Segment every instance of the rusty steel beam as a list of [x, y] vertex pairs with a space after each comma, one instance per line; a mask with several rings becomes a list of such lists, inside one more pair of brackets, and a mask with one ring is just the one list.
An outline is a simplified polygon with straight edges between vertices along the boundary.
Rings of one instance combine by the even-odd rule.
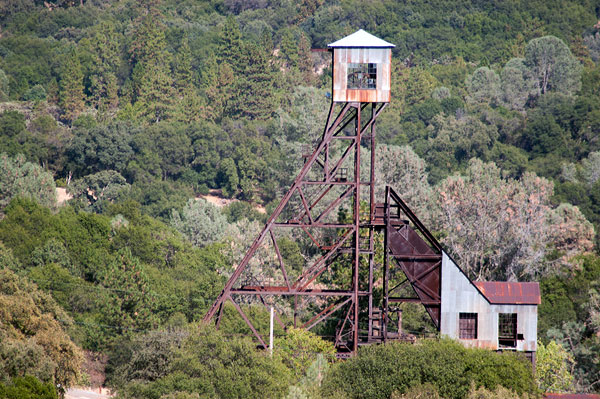
[[[244, 286], [237, 289], [232, 289], [229, 293], [239, 295], [254, 295], [261, 296], [259, 295], [297, 296], [321, 296], [325, 297], [332, 296], [352, 296], [353, 293], [346, 290], [328, 290], [314, 289], [298, 290], [293, 288], [289, 289], [284, 286]], [[366, 291], [359, 291], [359, 296], [366, 296], [370, 293]]]
[[256, 329], [252, 323], [247, 317], [239, 305], [229, 296], [227, 300], [231, 301], [238, 312], [256, 337], [264, 348], [264, 350], [268, 348], [261, 336]]
[[273, 234], [272, 230], [269, 231], [273, 243], [280, 266], [286, 284], [289, 290], [290, 286], [291, 288], [288, 278], [283, 261], [283, 259], [280, 252], [279, 247]]
[[359, 298], [358, 294], [359, 288], [359, 276], [360, 254], [360, 167], [360, 153], [361, 131], [361, 108], [359, 105], [357, 109], [355, 147], [355, 158], [354, 162], [355, 172], [354, 181], [355, 185], [354, 188], [355, 192], [354, 199], [354, 212], [353, 216], [355, 225], [354, 234], [354, 242], [353, 277], [353, 288], [354, 292], [353, 299], [354, 315], [353, 338], [353, 352], [356, 352], [358, 348], [359, 328], [358, 324], [359, 320]]
[[337, 304], [335, 302], [326, 308], [303, 325], [302, 327], [308, 330], [312, 329], [316, 325], [332, 314], [352, 300], [349, 298]]

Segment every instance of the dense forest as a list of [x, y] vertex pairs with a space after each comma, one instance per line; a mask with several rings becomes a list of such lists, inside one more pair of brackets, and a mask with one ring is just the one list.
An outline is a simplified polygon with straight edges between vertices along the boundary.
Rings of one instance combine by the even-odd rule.
[[[120, 397], [168, 399], [279, 397], [294, 398], [531, 398], [543, 391], [600, 392], [600, 210], [600, 3], [590, 0], [424, 1], [362, 0], [8, 0], [0, 4], [0, 398], [56, 398], [70, 385], [109, 385]], [[270, 358], [249, 339], [243, 321], [232, 316], [218, 331], [199, 322], [301, 166], [303, 147], [319, 140], [331, 99], [331, 54], [316, 50], [361, 28], [397, 46], [393, 50], [392, 103], [378, 119], [377, 180], [392, 185], [474, 280], [540, 281], [542, 293], [538, 327], [539, 348], [536, 375], [521, 357], [463, 348], [454, 342], [435, 338], [422, 309], [406, 309], [406, 330], [424, 338], [415, 345], [398, 344], [364, 348], [351, 360], [337, 363], [331, 343], [303, 330], [277, 330], [276, 353]], [[285, 262], [300, 270], [313, 254], [292, 234], [279, 243]], [[268, 314], [249, 303], [248, 310], [268, 329]], [[220, 208], [201, 198], [210, 193], [228, 204]]]

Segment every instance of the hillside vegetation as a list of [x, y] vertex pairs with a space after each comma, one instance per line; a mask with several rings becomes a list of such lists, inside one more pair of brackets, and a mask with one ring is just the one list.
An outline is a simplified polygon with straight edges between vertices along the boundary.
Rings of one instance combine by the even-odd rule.
[[[473, 398], [534, 397], [541, 390], [600, 392], [600, 176], [600, 5], [592, 0], [429, 1], [359, 0], [13, 0], [0, 2], [0, 371], [0, 398], [58, 397], [66, 386], [88, 383], [89, 376], [80, 370], [84, 357], [108, 358], [105, 383], [116, 389], [120, 397], [170, 399], [254, 397], [324, 398], [392, 397]], [[351, 362], [335, 363], [329, 342], [297, 330], [276, 330], [282, 349], [271, 358], [254, 347], [240, 318], [230, 317], [218, 332], [198, 324], [302, 165], [302, 148], [319, 140], [330, 104], [331, 72], [330, 54], [314, 51], [361, 28], [393, 44], [392, 103], [378, 119], [377, 180], [392, 185], [473, 279], [539, 281], [542, 289], [538, 334], [543, 366], [535, 381], [519, 358], [465, 350], [445, 340], [364, 349]], [[284, 261], [297, 272], [315, 255], [306, 239], [291, 234], [278, 242]], [[405, 329], [420, 335], [433, 331], [422, 311], [410, 307], [405, 310]], [[268, 315], [260, 305], [244, 304], [262, 332], [268, 329]], [[231, 201], [221, 208], [199, 198], [211, 192]], [[56, 202], [56, 187], [64, 187], [73, 198], [63, 205]], [[266, 253], [256, 272], [269, 262]]]

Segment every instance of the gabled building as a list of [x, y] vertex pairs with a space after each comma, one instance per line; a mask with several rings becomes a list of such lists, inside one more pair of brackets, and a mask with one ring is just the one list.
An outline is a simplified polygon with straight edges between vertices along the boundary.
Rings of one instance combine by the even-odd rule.
[[541, 302], [539, 284], [535, 282], [472, 282], [444, 251], [442, 259], [440, 334], [458, 340], [468, 347], [488, 348], [494, 350], [513, 350], [525, 352], [534, 362], [537, 339], [537, 307]]

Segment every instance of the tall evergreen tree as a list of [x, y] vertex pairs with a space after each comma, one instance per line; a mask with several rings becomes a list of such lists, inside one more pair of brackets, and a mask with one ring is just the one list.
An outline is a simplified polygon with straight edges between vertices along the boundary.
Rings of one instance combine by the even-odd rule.
[[80, 62], [76, 52], [73, 49], [68, 56], [62, 69], [60, 84], [60, 105], [63, 111], [63, 117], [69, 121], [73, 121], [83, 110], [85, 105], [84, 100], [84, 95], [83, 74]]
[[229, 15], [219, 34], [218, 51], [218, 60], [219, 64], [228, 63], [233, 69], [236, 74], [243, 73], [245, 68], [242, 58], [243, 43], [242, 38], [237, 21], [231, 16]]
[[203, 110], [206, 106], [205, 102], [200, 96], [197, 88], [195, 84], [195, 79], [192, 64], [192, 56], [189, 44], [188, 39], [184, 38], [175, 58], [174, 65], [174, 87], [177, 92], [177, 102], [174, 115], [174, 119], [188, 123], [193, 121], [197, 121], [203, 118]]
[[173, 81], [169, 69], [162, 63], [151, 60], [150, 61], [138, 64], [135, 68], [140, 71], [137, 83], [139, 89], [137, 99], [142, 118], [149, 122], [155, 123], [173, 116], [175, 104], [175, 91], [173, 87]]
[[117, 79], [115, 74], [119, 64], [119, 36], [115, 30], [114, 23], [102, 21], [98, 26], [90, 40], [91, 48], [93, 55], [93, 68], [90, 78], [90, 90], [93, 103], [100, 111], [107, 111], [116, 109], [118, 105], [118, 88]]
[[138, 7], [139, 18], [135, 19], [133, 37], [129, 49], [132, 63], [134, 67], [132, 77], [135, 108], [143, 119], [149, 122], [157, 122], [168, 118], [173, 115], [176, 102], [176, 93], [171, 68], [172, 55], [166, 49], [165, 27], [162, 21], [164, 17], [159, 10], [159, 0], [144, 0]]
[[245, 46], [244, 56], [247, 61], [245, 70], [242, 76], [237, 83], [237, 94], [228, 105], [230, 113], [243, 116], [252, 119], [268, 119], [276, 109], [278, 105], [278, 98], [275, 85], [279, 72], [274, 66], [270, 51], [270, 49], [252, 43]]
[[166, 45], [165, 36], [165, 32], [166, 28], [163, 22], [164, 17], [159, 8], [160, 0], [139, 0], [137, 10], [138, 16], [134, 22], [134, 28], [132, 34], [132, 39], [129, 46], [129, 52], [131, 61], [134, 65], [139, 62], [159, 56], [163, 53]]
[[192, 56], [189, 44], [188, 39], [184, 38], [180, 47], [175, 57], [174, 67], [175, 85], [180, 93], [196, 86], [192, 67]]
[[236, 78], [233, 70], [227, 62], [219, 64], [217, 62], [217, 58], [213, 53], [205, 59], [205, 67], [202, 72], [200, 86], [206, 100], [201, 112], [204, 118], [210, 120], [218, 120], [222, 118], [229, 102], [234, 95], [234, 90], [236, 86]]

